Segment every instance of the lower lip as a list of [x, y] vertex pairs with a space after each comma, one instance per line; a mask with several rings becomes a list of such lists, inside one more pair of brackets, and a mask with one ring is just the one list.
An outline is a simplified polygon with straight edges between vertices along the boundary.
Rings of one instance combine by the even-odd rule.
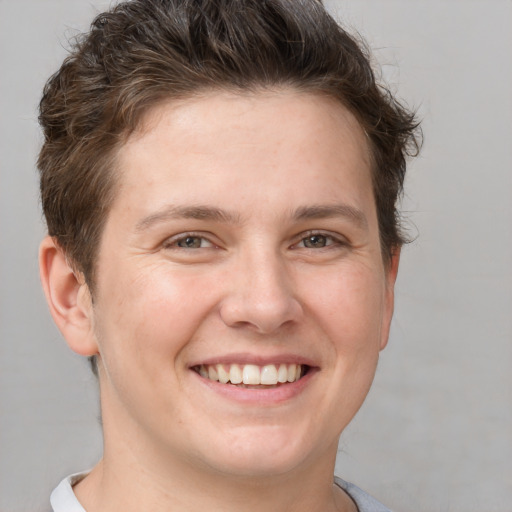
[[230, 384], [224, 384], [217, 381], [210, 380], [203, 377], [193, 370], [191, 370], [201, 383], [212, 391], [228, 399], [242, 403], [264, 405], [279, 404], [295, 398], [302, 393], [311, 381], [317, 371], [311, 367], [308, 372], [297, 381], [290, 383], [285, 383], [279, 386], [267, 389], [263, 388], [245, 388]]

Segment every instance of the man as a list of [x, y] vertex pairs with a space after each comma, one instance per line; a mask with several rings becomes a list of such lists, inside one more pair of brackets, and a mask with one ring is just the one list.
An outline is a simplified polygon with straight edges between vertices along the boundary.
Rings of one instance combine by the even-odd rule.
[[105, 453], [93, 471], [68, 478], [52, 494], [53, 511], [185, 511], [208, 510], [381, 511], [388, 510], [355, 486], [333, 477], [339, 435], [360, 407], [371, 385], [379, 354], [387, 342], [402, 238], [395, 207], [403, 182], [406, 155], [417, 149], [415, 118], [376, 84], [365, 54], [314, 0], [295, 0], [133, 0], [100, 15], [44, 89], [40, 117], [46, 138], [39, 159], [42, 201], [49, 232], [40, 249], [41, 277], [52, 315], [71, 349], [90, 358], [99, 377]]

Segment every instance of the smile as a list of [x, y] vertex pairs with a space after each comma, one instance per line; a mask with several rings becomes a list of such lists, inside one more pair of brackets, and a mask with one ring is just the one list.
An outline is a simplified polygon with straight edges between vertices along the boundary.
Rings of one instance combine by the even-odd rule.
[[213, 381], [217, 381], [223, 384], [229, 383], [235, 385], [260, 386], [276, 386], [280, 384], [297, 382], [307, 372], [307, 365], [297, 364], [272, 364], [261, 366], [250, 364], [212, 364], [210, 365], [199, 365], [192, 368], [204, 378]]

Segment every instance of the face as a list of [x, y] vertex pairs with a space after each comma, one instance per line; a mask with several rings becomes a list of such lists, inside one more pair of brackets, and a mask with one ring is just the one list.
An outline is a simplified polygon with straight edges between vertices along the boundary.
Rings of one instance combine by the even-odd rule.
[[285, 90], [242, 95], [213, 92], [198, 98], [164, 104], [149, 115], [143, 129], [132, 135], [117, 157], [121, 181], [105, 227], [97, 263], [97, 285], [91, 317], [100, 359], [100, 380], [106, 444], [138, 439], [142, 458], [155, 454], [205, 470], [236, 474], [276, 474], [333, 459], [339, 434], [360, 407], [373, 379], [379, 352], [386, 344], [392, 312], [394, 269], [383, 266], [365, 135], [353, 116], [337, 102], [324, 97]]

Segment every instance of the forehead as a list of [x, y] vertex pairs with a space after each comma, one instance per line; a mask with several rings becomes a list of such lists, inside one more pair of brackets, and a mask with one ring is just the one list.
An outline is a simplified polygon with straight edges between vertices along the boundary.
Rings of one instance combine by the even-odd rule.
[[172, 129], [175, 136], [182, 136], [185, 140], [190, 134], [190, 127], [202, 138], [196, 137], [196, 143], [208, 144], [210, 136], [216, 139], [231, 139], [234, 133], [242, 129], [257, 142], [257, 138], [270, 138], [292, 142], [294, 137], [325, 136], [328, 132], [335, 138], [341, 134], [361, 149], [370, 164], [371, 156], [365, 133], [355, 116], [337, 99], [328, 95], [315, 92], [304, 92], [289, 88], [272, 90], [244, 91], [207, 90], [188, 98], [164, 100], [151, 107], [142, 117], [137, 127], [128, 139], [126, 146], [130, 147], [142, 139], [154, 140], [166, 130]]
[[[188, 99], [163, 102], [149, 111], [139, 126], [118, 153], [120, 188], [115, 202], [135, 202], [142, 209], [151, 209], [184, 200], [202, 203], [228, 200], [234, 208], [244, 194], [248, 200], [260, 191], [269, 207], [283, 206], [284, 192], [288, 202], [313, 193], [312, 187], [323, 191], [324, 199], [336, 203], [340, 194], [353, 197], [371, 194], [370, 153], [364, 132], [355, 117], [338, 101], [327, 96], [284, 89], [246, 94], [223, 92], [210, 92]], [[229, 198], [230, 189], [235, 194]]]

